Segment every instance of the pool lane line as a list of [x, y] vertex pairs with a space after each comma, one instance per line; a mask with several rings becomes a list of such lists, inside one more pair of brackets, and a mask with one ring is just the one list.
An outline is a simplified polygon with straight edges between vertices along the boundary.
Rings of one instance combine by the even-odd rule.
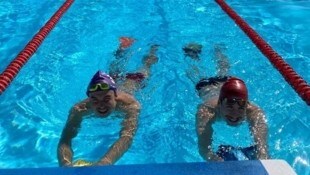
[[5, 91], [16, 76], [21, 69], [36, 51], [47, 36], [50, 32], [55, 26], [66, 11], [67, 11], [74, 1], [75, 0], [66, 0], [65, 2], [54, 14], [45, 24], [35, 35], [28, 43], [24, 48], [13, 60], [0, 75], [0, 95]]
[[273, 65], [282, 75], [285, 79], [304, 101], [309, 105], [310, 105], [310, 87], [304, 79], [296, 73], [290, 65], [284, 61], [282, 57], [275, 51], [272, 48], [253, 28], [249, 25], [223, 0], [215, 0], [220, 6], [234, 21], [252, 41], [256, 46], [269, 60]]

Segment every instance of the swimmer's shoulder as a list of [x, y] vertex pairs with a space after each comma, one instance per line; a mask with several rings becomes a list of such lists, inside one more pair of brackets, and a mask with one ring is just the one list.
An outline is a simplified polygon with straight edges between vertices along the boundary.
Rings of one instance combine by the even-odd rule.
[[118, 90], [117, 93], [117, 97], [115, 98], [116, 102], [120, 105], [124, 105], [139, 104], [138, 102], [133, 95], [130, 94], [120, 90]]
[[218, 102], [218, 96], [214, 96], [210, 98], [206, 100], [205, 99], [204, 105], [213, 110], [215, 110], [216, 106], [217, 108]]
[[199, 108], [205, 111], [206, 111], [211, 114], [215, 114], [215, 113], [217, 109], [217, 100], [218, 102], [217, 98], [211, 98], [211, 99], [204, 101], [200, 106], [199, 104]]
[[264, 111], [257, 105], [253, 103], [249, 102], [248, 101], [247, 108], [247, 118], [250, 120], [256, 120], [257, 118], [262, 117], [264, 118], [265, 116]]

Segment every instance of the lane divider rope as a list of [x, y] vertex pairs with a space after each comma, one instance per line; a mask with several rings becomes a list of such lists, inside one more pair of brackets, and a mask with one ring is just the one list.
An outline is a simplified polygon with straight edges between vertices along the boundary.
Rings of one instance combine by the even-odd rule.
[[252, 41], [256, 46], [269, 60], [277, 70], [281, 73], [284, 78], [299, 95], [309, 106], [310, 104], [310, 87], [304, 79], [296, 73], [290, 65], [284, 61], [282, 57], [276, 52], [275, 52], [269, 44], [252, 28], [223, 0], [215, 0], [220, 6], [234, 21]]
[[31, 57], [37, 50], [43, 41], [58, 22], [63, 15], [68, 9], [72, 4], [75, 0], [66, 0], [65, 2], [54, 14], [39, 31], [35, 35], [28, 43], [24, 48], [13, 60], [0, 75], [0, 95], [4, 92], [16, 76], [21, 69]]

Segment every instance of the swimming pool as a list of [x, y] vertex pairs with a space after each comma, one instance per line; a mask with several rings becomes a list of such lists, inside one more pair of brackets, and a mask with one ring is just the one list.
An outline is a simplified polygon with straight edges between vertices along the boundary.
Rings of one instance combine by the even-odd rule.
[[[133, 71], [139, 66], [142, 57], [152, 43], [160, 44], [159, 61], [152, 69], [153, 73], [147, 86], [136, 94], [142, 104], [143, 109], [139, 119], [139, 128], [132, 147], [116, 164], [131, 164], [197, 162], [202, 161], [197, 150], [195, 127], [195, 110], [200, 101], [194, 90], [194, 86], [185, 75], [186, 64], [181, 47], [192, 40], [204, 45], [202, 56], [207, 76], [214, 75], [215, 65], [212, 59], [212, 48], [214, 44], [224, 43], [228, 49], [224, 52], [229, 56], [232, 67], [230, 72], [243, 78], [248, 86], [251, 100], [262, 107], [267, 115], [269, 130], [269, 147], [272, 158], [286, 160], [298, 173], [309, 174], [309, 117], [310, 112], [308, 107], [233, 22], [219, 7], [214, 1], [188, 1], [168, 2], [161, 0], [140, 2], [132, 1], [117, 1], [113, 2], [97, 1], [76, 1], [6, 91], [0, 97], [1, 102], [0, 153], [2, 158], [0, 166], [4, 168], [37, 167], [57, 167], [56, 150], [58, 140], [71, 105], [86, 97], [85, 90], [90, 77], [98, 69], [106, 70], [117, 46], [119, 36], [131, 36], [138, 39], [132, 49], [133, 55], [128, 65], [128, 70]], [[310, 22], [303, 16], [309, 16], [309, 5], [304, 1], [291, 1], [287, 2], [273, 1], [229, 2], [243, 18], [247, 20], [302, 77], [309, 82], [309, 32], [306, 28]], [[1, 72], [6, 66], [59, 7], [63, 2], [38, 2], [28, 1], [18, 2], [0, 1], [0, 52]], [[114, 125], [121, 120], [115, 116], [104, 120], [91, 119], [84, 122], [78, 137], [74, 141], [75, 158], [84, 158], [95, 161], [118, 136], [119, 125]], [[226, 135], [218, 137], [220, 141], [230, 133], [227, 127]]]

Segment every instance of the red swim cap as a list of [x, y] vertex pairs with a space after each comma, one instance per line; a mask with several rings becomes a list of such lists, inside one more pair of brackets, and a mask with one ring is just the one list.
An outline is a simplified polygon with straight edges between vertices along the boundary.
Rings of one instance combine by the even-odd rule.
[[248, 94], [246, 86], [244, 82], [240, 79], [235, 77], [231, 77], [225, 82], [221, 88], [219, 99], [219, 100], [223, 100], [225, 98], [239, 98], [244, 100], [248, 100]]

